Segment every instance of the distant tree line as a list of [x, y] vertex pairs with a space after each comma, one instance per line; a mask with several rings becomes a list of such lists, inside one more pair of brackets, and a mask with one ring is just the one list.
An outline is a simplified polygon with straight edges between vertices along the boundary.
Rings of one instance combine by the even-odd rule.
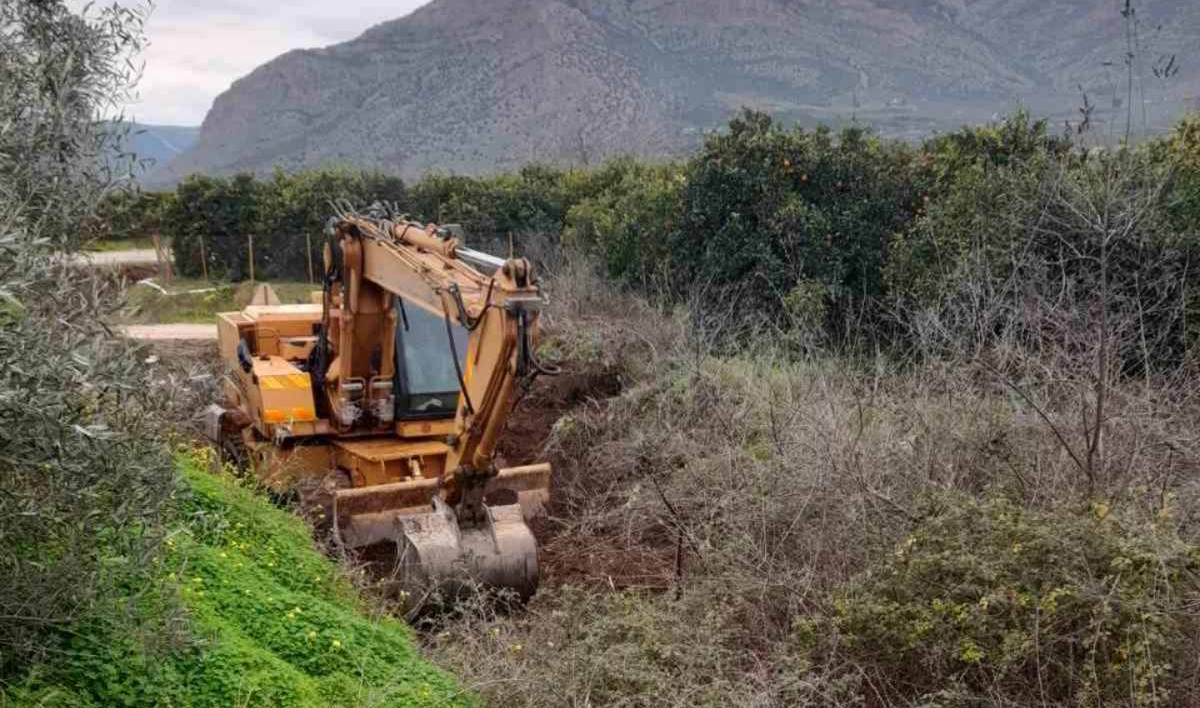
[[[566, 246], [592, 254], [609, 276], [678, 297], [737, 304], [749, 321], [805, 334], [804, 342], [845, 342], [867, 331], [889, 340], [901, 312], [911, 314], [944, 302], [968, 273], [999, 283], [1025, 274], [1019, 258], [1077, 248], [1083, 235], [1046, 227], [1069, 213], [1070, 204], [1046, 202], [1047, 185], [1070, 178], [1081, 180], [1080, 189], [1125, 189], [1152, 197], [1132, 228], [1122, 235], [1119, 268], [1134, 269], [1151, 260], [1183, 279], [1181, 297], [1190, 302], [1197, 276], [1196, 226], [1200, 215], [1200, 119], [1185, 119], [1169, 137], [1132, 148], [1085, 149], [1079, 135], [1054, 135], [1046, 123], [1020, 113], [992, 125], [967, 128], [914, 145], [884, 139], [861, 127], [807, 130], [780, 126], [766, 114], [745, 110], [687, 161], [652, 163], [622, 158], [593, 169], [560, 169], [539, 164], [492, 177], [429, 176], [411, 185], [384, 175], [347, 171], [276, 174], [270, 179], [190, 177], [172, 193], [129, 196], [111, 204], [98, 224], [102, 233], [125, 237], [157, 231], [173, 239], [179, 273], [201, 275], [201, 239], [208, 274], [238, 280], [249, 277], [246, 238], [254, 234], [258, 279], [307, 278], [306, 233], [319, 263], [323, 227], [336, 200], [360, 207], [384, 199], [418, 220], [461, 223], [471, 239], [494, 243], [513, 238], [518, 248]], [[1088, 273], [1084, 258], [1073, 272]], [[1137, 178], [1111, 182], [1117, 173]]]

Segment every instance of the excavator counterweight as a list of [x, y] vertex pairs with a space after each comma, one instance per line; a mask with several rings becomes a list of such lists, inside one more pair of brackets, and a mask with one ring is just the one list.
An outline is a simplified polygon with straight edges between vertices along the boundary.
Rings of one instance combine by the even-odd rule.
[[352, 549], [385, 548], [401, 588], [408, 592], [472, 582], [508, 589], [525, 599], [535, 592], [538, 579], [537, 545], [526, 520], [540, 513], [549, 496], [550, 465], [498, 468], [495, 450], [521, 389], [546, 370], [535, 357], [543, 297], [528, 260], [501, 259], [463, 247], [451, 228], [352, 214], [332, 218], [326, 231], [323, 286], [308, 305], [283, 305], [267, 290], [242, 311], [218, 315], [219, 347], [228, 369], [221, 403], [205, 410], [208, 434], [224, 459], [247, 468], [276, 492], [298, 492], [339, 543]]

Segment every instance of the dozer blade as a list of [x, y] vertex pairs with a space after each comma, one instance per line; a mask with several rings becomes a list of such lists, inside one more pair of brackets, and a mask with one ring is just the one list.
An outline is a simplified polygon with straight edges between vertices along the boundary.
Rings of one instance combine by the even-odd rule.
[[434, 587], [451, 593], [474, 582], [515, 592], [524, 601], [535, 593], [538, 581], [537, 544], [524, 518], [538, 514], [548, 497], [549, 464], [530, 467], [503, 470], [486, 485], [487, 494], [504, 491], [515, 493], [516, 503], [486, 505], [482, 522], [461, 526], [454, 512], [437, 493], [437, 480], [422, 480], [334, 492], [334, 534], [345, 546], [361, 548], [385, 546], [394, 553], [394, 573], [401, 589], [413, 595]]

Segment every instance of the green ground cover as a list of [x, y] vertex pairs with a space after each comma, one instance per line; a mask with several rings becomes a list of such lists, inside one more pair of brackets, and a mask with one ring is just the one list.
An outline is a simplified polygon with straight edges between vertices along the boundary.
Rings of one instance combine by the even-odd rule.
[[191, 640], [152, 652], [103, 623], [71, 628], [65, 650], [34, 670], [21, 686], [0, 691], [0, 706], [118, 706], [132, 708], [167, 706], [209, 707], [268, 706], [287, 708], [372, 706], [406, 708], [473, 705], [473, 701], [448, 674], [427, 663], [418, 652], [411, 629], [399, 619], [371, 616], [351, 585], [315, 547], [306, 523], [229, 479], [202, 470], [203, 462], [189, 458], [182, 462], [184, 486], [180, 491], [181, 522], [170, 538], [157, 592], [179, 597]]
[[115, 239], [98, 239], [91, 242], [87, 245], [85, 250], [92, 252], [110, 252], [131, 250], [154, 249], [154, 244], [153, 239], [149, 237], [143, 237], [141, 238]]

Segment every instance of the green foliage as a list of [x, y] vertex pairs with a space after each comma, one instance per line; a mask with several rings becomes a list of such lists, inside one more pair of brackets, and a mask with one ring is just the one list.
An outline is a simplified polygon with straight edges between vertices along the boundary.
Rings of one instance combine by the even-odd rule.
[[460, 223], [469, 236], [493, 240], [518, 232], [559, 232], [568, 208], [566, 190], [571, 181], [569, 173], [541, 165], [530, 165], [515, 173], [486, 178], [431, 175], [412, 186], [411, 201], [405, 206], [415, 218], [442, 223]]
[[163, 214], [163, 229], [171, 235], [178, 273], [187, 277], [196, 277], [202, 274], [201, 253], [208, 259], [210, 275], [242, 280], [249, 276], [249, 258], [246, 251], [247, 237], [256, 231], [259, 209], [260, 185], [248, 175], [239, 175], [230, 179], [221, 179], [198, 176], [190, 177], [180, 184]]
[[71, 705], [220, 707], [246, 705], [298, 708], [308, 706], [443, 706], [472, 704], [447, 675], [424, 662], [416, 649], [411, 630], [400, 620], [388, 617], [368, 618], [354, 588], [314, 546], [309, 527], [300, 519], [228, 479], [201, 471], [199, 458], [182, 462], [188, 490], [183, 496], [180, 527], [168, 538], [168, 560], [155, 584], [181, 597], [196, 644], [150, 655], [111, 626], [93, 623], [73, 628], [63, 652], [26, 679], [10, 697], [16, 705], [40, 705], [47, 696]]
[[999, 344], [1024, 346], [1065, 357], [1079, 357], [1082, 342], [1105, 342], [1121, 372], [1161, 369], [1186, 360], [1199, 332], [1188, 313], [1200, 292], [1200, 279], [1192, 265], [1200, 255], [1195, 224], [1181, 224], [1182, 192], [1187, 189], [1181, 159], [1162, 160], [1163, 144], [1063, 156], [1044, 149], [998, 167], [983, 160], [959, 171], [955, 179], [906, 232], [893, 238], [885, 278], [906, 322], [960, 351]]
[[783, 299], [802, 281], [816, 281], [828, 292], [831, 323], [839, 323], [843, 317], [883, 294], [882, 271], [888, 237], [908, 224], [916, 211], [916, 196], [910, 179], [912, 151], [898, 143], [886, 142], [859, 128], [848, 128], [835, 135], [827, 129], [783, 131], [764, 114], [746, 111], [730, 123], [730, 133], [709, 138], [702, 152], [689, 163], [678, 228], [672, 231], [670, 250], [684, 288], [698, 282], [720, 294], [735, 287], [753, 309], [777, 319]]
[[182, 275], [193, 278], [203, 274], [202, 255], [207, 259], [208, 276], [238, 281], [250, 278], [249, 238], [253, 236], [255, 278], [260, 280], [283, 279], [304, 279], [308, 277], [307, 243], [311, 243], [314, 271], [320, 271], [325, 224], [334, 211], [334, 204], [345, 200], [361, 207], [377, 201], [404, 202], [406, 192], [402, 180], [375, 173], [327, 171], [290, 175], [278, 172], [267, 182], [243, 174], [228, 179], [193, 176], [181, 183], [168, 201], [162, 219], [162, 230], [172, 238], [177, 270]]
[[1200, 117], [1191, 117], [1180, 121], [1172, 135], [1160, 144], [1150, 148], [1162, 162], [1173, 167], [1175, 171], [1170, 210], [1174, 229], [1196, 238], [1200, 229]]
[[129, 218], [102, 221], [118, 236], [145, 235], [158, 228], [173, 240], [178, 273], [192, 278], [202, 274], [201, 241], [210, 276], [239, 280], [249, 278], [248, 236], [254, 235], [255, 275], [259, 280], [308, 278], [306, 235], [310, 240], [314, 265], [319, 275], [326, 222], [335, 210], [335, 203], [346, 201], [359, 209], [379, 200], [394, 204], [415, 219], [463, 225], [470, 245], [505, 252], [510, 236], [518, 247], [556, 245], [571, 212], [578, 231], [587, 231], [586, 239], [598, 238], [596, 228], [611, 228], [602, 235], [606, 247], [624, 251], [609, 258], [623, 275], [637, 255], [638, 267], [652, 261], [647, 255], [631, 253], [640, 244], [616, 232], [661, 231], [673, 212], [678, 169], [620, 161], [596, 172], [564, 171], [533, 164], [516, 173], [484, 178], [430, 175], [408, 188], [398, 179], [378, 174], [330, 171], [290, 175], [279, 172], [265, 182], [244, 174], [231, 178], [189, 177], [171, 194], [148, 200], [161, 205], [160, 212], [113, 206], [111, 210]]
[[685, 177], [680, 166], [674, 164], [650, 165], [626, 159], [611, 162], [592, 175], [590, 180], [597, 188], [590, 190], [591, 194], [571, 207], [565, 219], [564, 243], [594, 256], [602, 263], [611, 277], [634, 280], [665, 269], [668, 257], [667, 240], [673, 230]]
[[1003, 499], [974, 500], [954, 497], [923, 520], [892, 551], [856, 579], [838, 599], [834, 623], [853, 655], [874, 676], [903, 679], [913, 693], [930, 697], [945, 686], [957, 685], [975, 698], [1008, 696], [1017, 703], [1032, 690], [1045, 702], [1086, 706], [1113, 705], [1159, 705], [1168, 699], [1165, 677], [1197, 627], [1186, 606], [1200, 598], [1195, 572], [1200, 569], [1200, 548], [1176, 535], [1166, 518], [1148, 522], [1123, 518], [1105, 504], [1095, 503], [1088, 513], [1033, 511]]
[[922, 173], [921, 178], [933, 190], [945, 189], [961, 179], [965, 172], [983, 172], [991, 169], [1019, 167], [1025, 163], [1046, 156], [1062, 157], [1068, 154], [1072, 146], [1068, 140], [1049, 135], [1047, 120], [1036, 120], [1022, 110], [999, 122], [982, 126], [966, 126], [956, 132], [932, 138], [924, 144], [918, 163]]
[[[114, 4], [74, 11], [60, 0], [8, 0], [0, 5], [0, 224], [26, 224], [60, 248], [78, 248], [86, 233], [85, 222], [106, 195], [131, 183], [136, 159], [122, 149], [128, 129], [114, 130], [97, 118], [119, 113], [131, 95], [138, 71], [134, 60], [142, 46], [146, 7]], [[23, 212], [15, 221], [9, 207]]]
[[[332, 203], [348, 201], [359, 207], [380, 201], [404, 203], [406, 186], [400, 179], [376, 173], [341, 171], [327, 171], [292, 175], [276, 172], [272, 179], [258, 186], [257, 222], [240, 235], [255, 234], [255, 275], [259, 280], [280, 279], [305, 279], [308, 275], [308, 260], [306, 235], [310, 236], [315, 275], [319, 277], [322, 268], [323, 230], [333, 211]], [[245, 240], [236, 238], [218, 243], [214, 259], [225, 259], [234, 249], [246, 254]]]
[[[382, 175], [335, 171], [288, 175], [279, 172], [269, 179], [191, 177], [171, 195], [140, 198], [119, 214], [143, 214], [141, 228], [113, 215], [111, 231], [124, 236], [158, 228], [174, 240], [179, 273], [199, 276], [202, 238], [211, 276], [242, 280], [249, 276], [247, 241], [253, 234], [256, 278], [307, 280], [309, 256], [319, 272], [324, 227], [337, 199], [362, 207], [380, 199], [392, 202], [416, 220], [463, 224], [470, 246], [505, 254], [510, 240], [526, 255], [565, 243], [594, 257], [609, 275], [704, 307], [737, 305], [742, 323], [777, 325], [799, 346], [852, 341], [885, 345], [908, 343], [908, 313], [959, 296], [964, 279], [999, 285], [1018, 276], [1040, 278], [1015, 266], [1035, 236], [1039, 258], [1051, 251], [1058, 238], [1046, 220], [1069, 219], [1072, 206], [1049, 197], [1064, 184], [1084, 190], [1102, 188], [1096, 174], [1125, 172], [1122, 196], [1158, 195], [1136, 237], [1124, 240], [1132, 252], [1147, 243], [1143, 235], [1163, 231], [1152, 247], [1177, 249], [1170, 257], [1172, 273], [1189, 260], [1200, 215], [1200, 134], [1196, 119], [1182, 122], [1170, 139], [1096, 155], [1075, 150], [1069, 140], [1049, 135], [1047, 123], [1020, 112], [1000, 122], [931, 138], [917, 148], [881, 138], [862, 128], [784, 129], [765, 114], [747, 110], [730, 122], [728, 132], [708, 137], [702, 150], [683, 163], [653, 164], [623, 158], [589, 170], [532, 165], [514, 173], [489, 176], [429, 175], [411, 186]], [[1132, 256], [1119, 266], [1129, 275], [1138, 267]]]
[[87, 224], [100, 200], [128, 185], [127, 157], [119, 154], [121, 135], [97, 119], [118, 110], [128, 96], [135, 69], [131, 59], [141, 46], [144, 10], [115, 5], [72, 12], [65, 2], [18, 0], [0, 3], [0, 415], [0, 682], [23, 674], [30, 663], [60, 650], [70, 627], [84, 623], [111, 623], [126, 642], [169, 641], [176, 633], [170, 623], [171, 602], [150, 583], [162, 560], [159, 543], [175, 485], [175, 470], [162, 438], [182, 386], [164, 387], [158, 372], [146, 366], [147, 349], [116, 337], [102, 322], [115, 308], [115, 285], [102, 274], [74, 267], [69, 260], [88, 235]]
[[[888, 288], [896, 297], [926, 303], [956, 274], [968, 256], [1004, 267], [1012, 262], [1012, 248], [1019, 248], [1025, 234], [1012, 226], [1037, 208], [1035, 194], [1048, 166], [1065, 155], [1069, 146], [1048, 135], [1045, 121], [1032, 121], [1027, 114], [1019, 113], [1003, 122], [987, 126], [971, 127], [926, 141], [918, 161], [916, 180], [922, 192], [918, 218], [908, 227], [892, 236], [884, 275]], [[980, 250], [989, 252], [980, 257]]]
[[111, 194], [99, 204], [96, 213], [89, 219], [87, 228], [92, 241], [146, 241], [162, 231], [162, 219], [174, 195], [167, 193], [146, 193], [131, 191], [124, 191]]

